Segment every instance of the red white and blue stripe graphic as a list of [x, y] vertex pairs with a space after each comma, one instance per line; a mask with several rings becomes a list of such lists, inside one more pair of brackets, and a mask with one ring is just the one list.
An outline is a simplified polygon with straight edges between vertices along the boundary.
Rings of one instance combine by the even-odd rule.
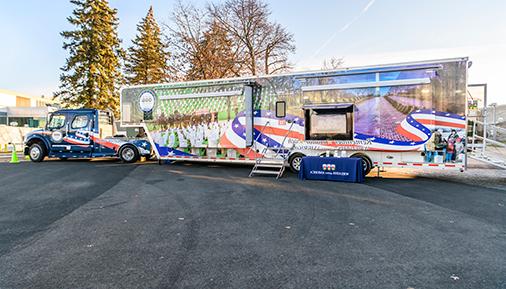
[[[256, 110], [253, 112], [254, 120], [253, 139], [256, 141], [257, 149], [261, 151], [266, 147], [273, 149], [280, 148], [286, 134], [288, 138], [294, 138], [300, 140], [304, 140], [304, 120], [296, 116], [288, 115], [283, 119], [276, 118], [274, 112], [263, 110]], [[246, 133], [246, 129], [245, 125], [246, 121], [244, 112], [240, 112], [234, 119], [220, 140], [220, 145], [227, 148], [233, 148], [243, 155], [249, 158], [259, 157], [261, 155], [250, 149], [245, 147]], [[292, 126], [290, 131], [291, 124]]]
[[[354, 134], [354, 140], [362, 140], [368, 143], [367, 148], [362, 144], [341, 144], [338, 142], [329, 142], [320, 144], [322, 149], [333, 149], [343, 146], [348, 148], [354, 146], [358, 149], [396, 151], [412, 151], [417, 150], [430, 138], [432, 130], [439, 129], [452, 130], [450, 129], [461, 130], [466, 128], [466, 118], [460, 115], [430, 110], [416, 110], [408, 115], [397, 128], [397, 133], [410, 141], [394, 140], [371, 135], [363, 134], [358, 132]], [[279, 120], [272, 111], [254, 110], [254, 128], [253, 139], [256, 140], [257, 149], [261, 150], [266, 147], [273, 149], [280, 148], [284, 137], [288, 132], [288, 138], [296, 139], [300, 141], [304, 141], [304, 119], [291, 115], [287, 115], [283, 122]], [[245, 148], [246, 131], [245, 126], [245, 116], [242, 111], [232, 122], [230, 127], [222, 137], [220, 143], [223, 147], [234, 148], [247, 157], [257, 157], [257, 154], [251, 150]], [[289, 133], [289, 129], [292, 122], [294, 123]]]
[[82, 147], [87, 147], [91, 144], [90, 137], [85, 135], [84, 134], [80, 132], [76, 132], [75, 135], [69, 134], [68, 134], [62, 139], [65, 141], [73, 145], [76, 145]]
[[75, 132], [75, 136], [70, 134], [66, 135], [64, 138], [65, 141], [74, 145], [83, 146], [81, 147], [86, 147], [91, 144], [91, 139], [95, 143], [103, 147], [111, 149], [116, 151], [121, 145], [126, 142], [114, 139], [108, 139], [108, 140], [100, 138], [98, 133], [95, 133], [91, 131], [84, 132], [82, 131]]

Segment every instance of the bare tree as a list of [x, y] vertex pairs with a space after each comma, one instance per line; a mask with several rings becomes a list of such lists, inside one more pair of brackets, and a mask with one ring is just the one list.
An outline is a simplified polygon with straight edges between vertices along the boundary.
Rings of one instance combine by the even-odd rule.
[[191, 4], [185, 4], [180, 1], [178, 1], [175, 6], [172, 19], [173, 25], [163, 24], [164, 28], [168, 30], [167, 41], [173, 50], [172, 65], [176, 71], [177, 77], [180, 80], [185, 80], [187, 71], [191, 68], [189, 60], [197, 57], [197, 52], [199, 49], [200, 42], [202, 41], [206, 25], [205, 21], [207, 16], [205, 11], [198, 8]]
[[234, 45], [238, 46], [237, 50], [241, 55], [243, 64], [242, 71], [249, 74], [256, 75], [260, 73], [267, 74], [289, 69], [288, 54], [295, 50], [293, 35], [287, 32], [281, 25], [269, 21], [270, 12], [268, 6], [260, 0], [229, 0], [221, 4], [209, 3], [208, 10], [213, 19], [220, 23], [226, 31], [230, 34], [234, 41]]
[[186, 80], [192, 80], [216, 78], [220, 78], [240, 75], [241, 67], [240, 47], [234, 44], [233, 38], [229, 34], [227, 30], [223, 28], [220, 22], [214, 20], [209, 14], [207, 10], [200, 9], [191, 4], [184, 4], [179, 0], [175, 6], [172, 19], [173, 25], [163, 25], [169, 32], [168, 41], [174, 49], [173, 54], [173, 66], [177, 68], [179, 79]]
[[266, 74], [271, 74], [291, 69], [291, 66], [288, 61], [288, 52], [295, 52], [295, 46], [292, 44], [293, 40], [293, 36], [285, 31], [281, 25], [277, 24], [273, 24], [268, 27], [268, 31], [263, 54], [263, 58], [264, 63], [263, 72]]
[[342, 67], [344, 63], [344, 59], [342, 58], [332, 57], [328, 59], [324, 59], [322, 69], [327, 70], [331, 70], [335, 69], [342, 68]]

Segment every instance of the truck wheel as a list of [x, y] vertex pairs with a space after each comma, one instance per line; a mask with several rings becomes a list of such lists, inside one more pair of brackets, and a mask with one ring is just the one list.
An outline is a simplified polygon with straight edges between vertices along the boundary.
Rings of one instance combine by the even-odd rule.
[[139, 154], [136, 148], [132, 146], [128, 145], [127, 145], [120, 150], [119, 155], [120, 158], [123, 162], [128, 163], [132, 163], [136, 162], [139, 158]]
[[356, 158], [361, 158], [362, 160], [363, 169], [364, 173], [364, 176], [368, 174], [369, 174], [373, 167], [373, 164], [371, 160], [367, 155], [361, 153], [357, 153], [352, 155], [349, 157]]
[[31, 161], [34, 162], [42, 162], [46, 154], [45, 148], [38, 143], [33, 143], [29, 148], [28, 153]]
[[292, 172], [297, 173], [299, 172], [302, 159], [305, 155], [300, 153], [294, 153], [289, 157], [289, 161], [290, 169]]

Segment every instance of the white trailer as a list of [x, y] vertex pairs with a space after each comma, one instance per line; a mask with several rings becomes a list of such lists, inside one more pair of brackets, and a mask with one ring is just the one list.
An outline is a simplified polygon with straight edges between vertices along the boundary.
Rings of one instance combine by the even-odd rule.
[[374, 167], [408, 167], [464, 170], [466, 166], [466, 95], [468, 58], [449, 59], [340, 69], [328, 71], [296, 72], [287, 74], [134, 86], [123, 88], [121, 92], [121, 121], [123, 126], [144, 127], [159, 160], [184, 160], [189, 161], [257, 163], [259, 158], [271, 157], [286, 160], [293, 171], [298, 171], [301, 157], [311, 155], [324, 155], [361, 157], [364, 161], [364, 169], [368, 172]]

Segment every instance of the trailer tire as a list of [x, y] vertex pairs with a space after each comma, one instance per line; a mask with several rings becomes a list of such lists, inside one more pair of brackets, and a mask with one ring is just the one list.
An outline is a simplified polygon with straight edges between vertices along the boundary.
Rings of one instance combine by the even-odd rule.
[[302, 161], [302, 158], [306, 156], [305, 155], [301, 153], [293, 153], [289, 158], [288, 163], [289, 161], [290, 170], [295, 173], [298, 173], [300, 169], [300, 165]]
[[136, 147], [132, 145], [125, 145], [125, 146], [121, 148], [119, 152], [119, 156], [122, 161], [126, 163], [132, 163], [136, 162], [139, 158], [139, 153]]
[[150, 155], [146, 155], [146, 157], [145, 155], [146, 161], [153, 160], [157, 159], [157, 157], [154, 151], [151, 151]]
[[44, 145], [38, 142], [35, 142], [29, 147], [28, 154], [32, 162], [42, 162], [44, 159], [46, 155], [46, 150]]
[[369, 174], [373, 167], [373, 163], [371, 159], [366, 155], [362, 153], [357, 153], [352, 155], [349, 157], [356, 158], [361, 158], [362, 160], [363, 168], [364, 172], [364, 176], [368, 174]]

